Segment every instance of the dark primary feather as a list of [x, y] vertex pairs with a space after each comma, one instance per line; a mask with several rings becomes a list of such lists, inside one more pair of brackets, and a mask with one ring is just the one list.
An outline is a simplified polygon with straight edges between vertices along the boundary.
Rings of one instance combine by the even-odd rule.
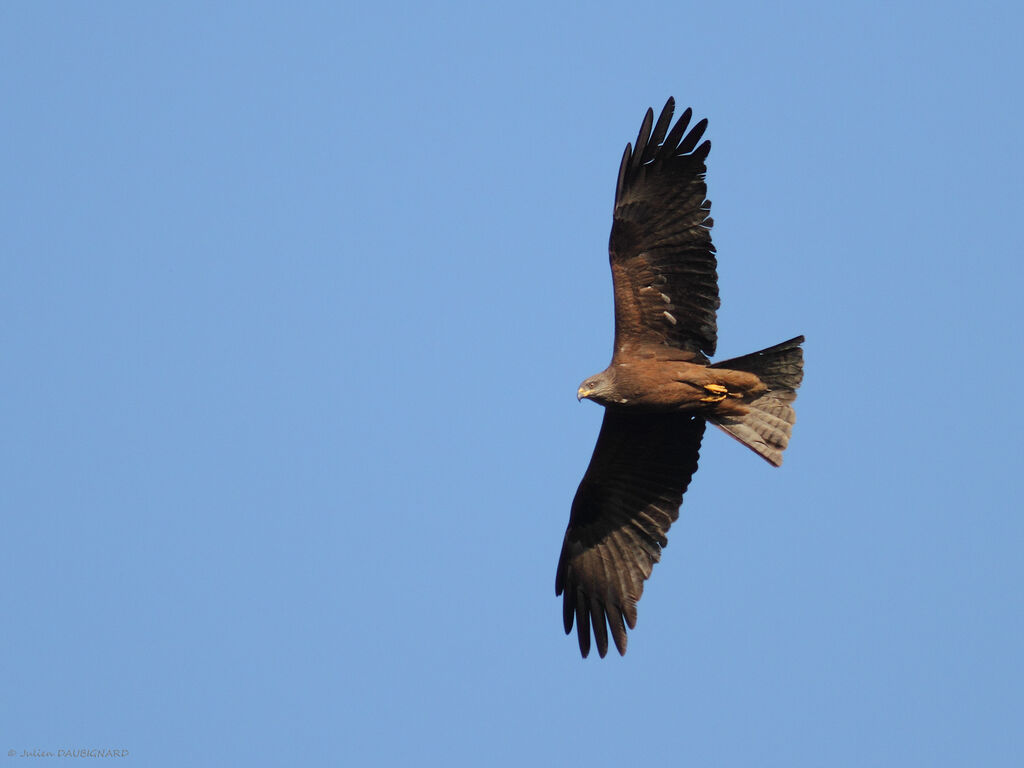
[[692, 113], [688, 108], [669, 132], [675, 102], [670, 98], [655, 125], [652, 111], [648, 109], [634, 148], [627, 145], [620, 165], [609, 250], [615, 289], [616, 334], [615, 355], [646, 343], [665, 344], [693, 353], [694, 359], [703, 363], [714, 353], [717, 341], [716, 311], [719, 305], [715, 252], [711, 239], [710, 202], [706, 199], [705, 160], [711, 147], [709, 140], [699, 144], [708, 123], [702, 119], [687, 132]]
[[678, 517], [682, 497], [696, 469], [705, 420], [680, 413], [633, 413], [620, 409], [607, 408], [593, 457], [574, 499], [556, 575], [556, 594], [563, 595], [563, 617], [566, 633], [570, 633], [575, 620], [582, 656], [589, 654], [592, 627], [599, 654], [604, 657], [608, 648], [608, 628], [620, 654], [626, 653], [626, 626], [634, 629], [637, 619], [636, 604], [667, 540], [668, 529]]

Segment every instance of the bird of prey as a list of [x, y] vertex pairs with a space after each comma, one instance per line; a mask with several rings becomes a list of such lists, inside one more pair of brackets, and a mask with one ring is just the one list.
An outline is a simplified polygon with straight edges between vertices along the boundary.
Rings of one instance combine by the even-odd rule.
[[706, 199], [705, 164], [711, 142], [700, 143], [708, 122], [702, 119], [687, 132], [693, 112], [688, 108], [670, 130], [675, 102], [670, 97], [656, 123], [649, 108], [634, 146], [627, 144], [619, 169], [609, 250], [614, 289], [615, 333], [612, 361], [605, 370], [582, 381], [577, 394], [606, 408], [593, 456], [575, 496], [557, 568], [556, 595], [563, 595], [563, 622], [568, 635], [576, 622], [581, 655], [589, 655], [592, 627], [599, 655], [607, 655], [609, 630], [620, 655], [627, 649], [626, 627], [636, 628], [636, 605], [678, 515], [683, 495], [697, 467], [699, 450], [706, 423], [712, 423], [776, 466], [781, 464], [795, 418], [792, 404], [803, 375], [802, 336], [745, 356], [711, 364], [717, 341], [716, 311], [719, 306], [715, 250], [711, 240], [710, 202]]

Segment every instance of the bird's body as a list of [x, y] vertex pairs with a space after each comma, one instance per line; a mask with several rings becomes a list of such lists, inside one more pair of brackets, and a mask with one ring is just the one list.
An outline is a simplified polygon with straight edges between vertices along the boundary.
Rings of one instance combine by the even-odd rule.
[[633, 352], [628, 360], [613, 362], [605, 371], [584, 381], [577, 396], [587, 398], [607, 407], [624, 406], [637, 410], [686, 412], [707, 415], [717, 413], [746, 414], [746, 404], [766, 391], [766, 387], [754, 373], [711, 367], [704, 363], [694, 363], [678, 350], [665, 346], [650, 346]]
[[577, 395], [605, 406], [605, 416], [591, 462], [575, 496], [556, 574], [556, 594], [563, 594], [563, 619], [567, 634], [576, 623], [582, 655], [589, 654], [591, 626], [601, 655], [607, 654], [609, 629], [620, 654], [626, 650], [626, 626], [635, 627], [637, 602], [666, 541], [696, 466], [705, 425], [709, 421], [778, 467], [795, 419], [792, 403], [803, 377], [802, 336], [742, 357], [710, 364], [717, 342], [717, 270], [704, 177], [710, 142], [699, 143], [707, 123], [702, 120], [686, 133], [692, 111], [687, 110], [669, 131], [675, 102], [670, 98], [656, 124], [649, 109], [634, 147], [627, 145], [619, 171], [609, 252], [614, 288], [616, 325], [613, 358], [608, 368], [582, 382]]

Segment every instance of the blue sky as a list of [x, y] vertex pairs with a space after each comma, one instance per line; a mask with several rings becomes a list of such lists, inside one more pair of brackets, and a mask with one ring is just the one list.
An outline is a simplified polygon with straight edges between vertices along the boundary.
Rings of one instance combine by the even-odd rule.
[[[1011, 3], [701, 4], [629, 4], [265, 4], [7, 3], [0, 11], [0, 360], [0, 499], [6, 555], [0, 562], [0, 750], [128, 749], [130, 765], [524, 765], [661, 763], [726, 766], [1013, 766], [1024, 760], [1024, 522], [1016, 482], [1020, 467], [1022, 150], [1020, 9]], [[626, 657], [580, 660], [575, 640], [563, 635], [553, 576], [570, 502], [593, 449], [601, 408], [575, 402], [576, 385], [609, 361], [613, 314], [606, 250], [617, 163], [647, 109], [671, 96], [710, 120], [709, 186], [720, 265], [719, 357], [739, 355], [805, 333], [807, 372], [786, 464], [775, 470], [716, 431], [706, 435], [700, 466], [642, 601]]]

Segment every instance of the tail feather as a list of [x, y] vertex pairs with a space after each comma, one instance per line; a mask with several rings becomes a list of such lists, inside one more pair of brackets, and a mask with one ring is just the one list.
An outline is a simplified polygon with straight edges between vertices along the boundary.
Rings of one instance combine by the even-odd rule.
[[803, 379], [803, 356], [800, 346], [804, 341], [803, 335], [752, 354], [716, 363], [710, 367], [744, 371], [757, 375], [768, 388], [767, 392], [746, 404], [748, 411], [741, 415], [716, 415], [709, 418], [714, 424], [776, 466], [781, 465], [783, 452], [787, 446], [795, 419], [795, 412], [791, 404], [796, 398], [796, 391]]

